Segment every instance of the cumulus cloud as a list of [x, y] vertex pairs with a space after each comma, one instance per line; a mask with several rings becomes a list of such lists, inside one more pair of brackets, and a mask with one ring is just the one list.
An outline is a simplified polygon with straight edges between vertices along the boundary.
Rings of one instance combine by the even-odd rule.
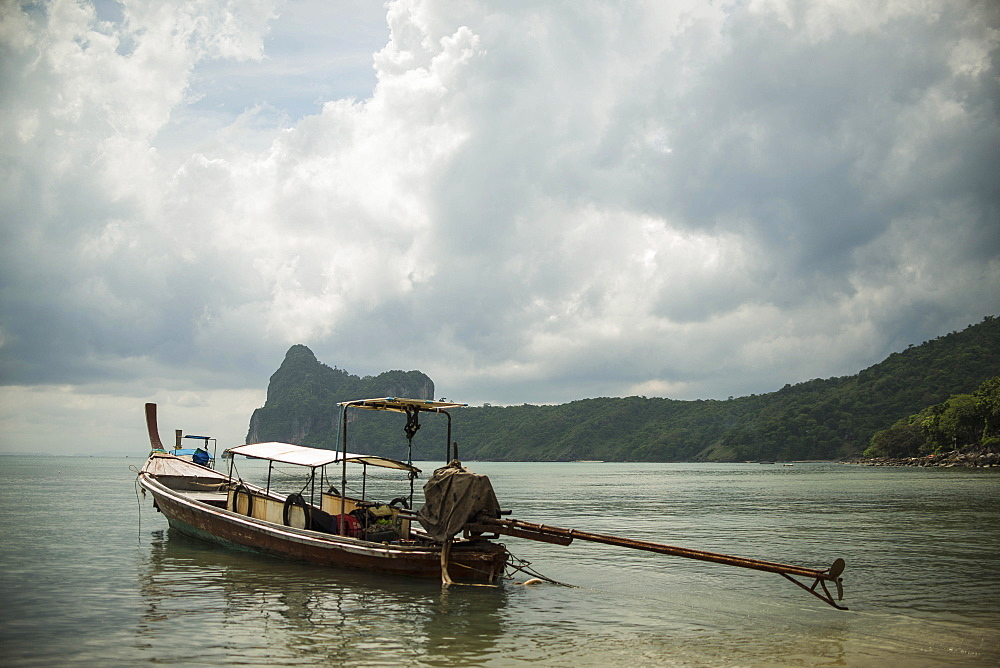
[[783, 1], [638, 3], [446, 2], [395, 0], [373, 17], [372, 4], [235, 0], [116, 4], [56, 0], [28, 5], [3, 4], [0, 16], [0, 146], [3, 152], [0, 373], [9, 388], [133, 398], [149, 384], [171, 392], [225, 390], [230, 414], [263, 387], [289, 344], [306, 343], [325, 361], [361, 373], [417, 367], [433, 377], [442, 393], [478, 403], [560, 402], [589, 396], [639, 394], [701, 399], [766, 391], [807, 378], [852, 373], [891, 352], [979, 320], [1000, 308], [998, 56], [1000, 21], [992, 3]]

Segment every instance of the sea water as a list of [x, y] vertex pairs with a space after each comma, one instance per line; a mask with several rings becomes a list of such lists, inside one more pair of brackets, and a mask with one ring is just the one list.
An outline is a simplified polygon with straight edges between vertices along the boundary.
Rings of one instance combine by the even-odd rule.
[[[500, 587], [441, 587], [440, 583], [328, 569], [223, 549], [177, 535], [136, 489], [133, 469], [143, 458], [0, 456], [0, 665], [157, 665], [454, 666], [462, 665], [637, 666], [998, 665], [1000, 653], [1000, 470], [877, 468], [821, 463], [774, 464], [468, 463], [471, 469], [490, 476], [501, 503], [518, 519], [824, 569], [837, 557], [846, 559], [844, 612], [831, 608], [777, 575], [585, 542], [561, 546], [508, 538], [509, 551], [546, 577], [574, 586], [517, 584], [529, 576], [520, 573]], [[425, 478], [436, 464], [424, 463]]]

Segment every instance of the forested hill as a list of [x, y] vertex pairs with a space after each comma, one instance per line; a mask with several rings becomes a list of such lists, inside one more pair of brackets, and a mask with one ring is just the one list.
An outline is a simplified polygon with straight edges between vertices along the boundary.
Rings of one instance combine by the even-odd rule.
[[[811, 380], [767, 394], [724, 400], [683, 401], [640, 397], [587, 399], [554, 406], [488, 406], [455, 410], [453, 434], [464, 460], [555, 461], [578, 460], [636, 461], [715, 461], [831, 459], [855, 455], [866, 449], [873, 434], [930, 405], [943, 402], [954, 394], [973, 392], [986, 379], [1000, 374], [1000, 319], [988, 316], [981, 323], [901, 351], [853, 376]], [[305, 346], [295, 346], [289, 353], [301, 348], [312, 359], [303, 382], [296, 376], [282, 374], [289, 358], [272, 378], [266, 407], [255, 412], [249, 437], [255, 440], [282, 440], [329, 447], [336, 442], [337, 408], [323, 409], [335, 393], [340, 400], [378, 396], [407, 396], [406, 392], [363, 391], [365, 387], [338, 386], [336, 391], [321, 390], [315, 383], [323, 376], [358, 378], [318, 363]], [[389, 420], [359, 424], [350, 448], [396, 457], [406, 454], [401, 422]], [[414, 441], [414, 459], [442, 459], [444, 446], [443, 428], [430, 416]], [[425, 399], [433, 395], [433, 383], [420, 372], [388, 372], [408, 378], [425, 377], [431, 393], [417, 396]], [[306, 414], [311, 416], [307, 430], [301, 429]], [[274, 386], [280, 373], [283, 387]], [[271, 429], [272, 420], [282, 428]], [[284, 393], [296, 393], [292, 401]]]

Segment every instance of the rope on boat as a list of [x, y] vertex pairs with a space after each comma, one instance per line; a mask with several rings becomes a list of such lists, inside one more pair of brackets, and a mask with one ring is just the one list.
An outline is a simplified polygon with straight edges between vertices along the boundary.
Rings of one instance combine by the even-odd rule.
[[367, 472], [366, 477], [370, 480], [376, 480], [397, 483], [401, 482], [401, 476], [399, 472], [394, 473], [390, 472], [384, 475], [381, 475], [377, 473]]
[[[406, 406], [406, 424], [404, 428], [408, 444], [407, 465], [412, 467], [412, 440], [416, 433], [420, 429], [419, 418], [419, 409]], [[414, 491], [414, 486], [415, 474], [411, 470], [409, 473], [409, 485], [410, 489], [409, 498], [409, 505], [412, 506]]]
[[[135, 465], [129, 465], [129, 470], [133, 471], [136, 475], [134, 482], [134, 489], [137, 501], [138, 521], [139, 540], [140, 546], [142, 537], [141, 530], [141, 520], [142, 514], [141, 510], [142, 506], [140, 496], [139, 476], [141, 472]], [[145, 494], [144, 488], [142, 491], [143, 497]]]
[[421, 426], [419, 422], [419, 409], [409, 406], [405, 406], [406, 422], [404, 429], [408, 444], [408, 455], [407, 464], [412, 466], [412, 439]]
[[515, 573], [519, 572], [532, 577], [538, 578], [548, 583], [560, 586], [572, 588], [580, 588], [579, 586], [558, 581], [548, 577], [538, 572], [531, 567], [531, 562], [520, 558], [511, 553], [508, 548], [507, 573], [504, 575], [509, 579], [513, 579]]

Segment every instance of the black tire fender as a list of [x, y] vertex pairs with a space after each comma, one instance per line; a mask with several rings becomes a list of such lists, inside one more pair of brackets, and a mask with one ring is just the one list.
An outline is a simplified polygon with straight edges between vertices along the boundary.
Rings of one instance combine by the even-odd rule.
[[289, 522], [289, 518], [290, 510], [294, 507], [298, 507], [302, 509], [305, 525], [304, 527], [294, 527], [308, 529], [312, 526], [312, 510], [311, 506], [300, 493], [294, 493], [287, 496], [283, 508], [283, 524], [286, 526], [292, 526]]
[[239, 497], [241, 493], [246, 495], [247, 499], [247, 510], [245, 514], [248, 516], [252, 516], [254, 498], [249, 488], [244, 483], [240, 483], [234, 490], [233, 495], [233, 504], [232, 511], [239, 513]]

